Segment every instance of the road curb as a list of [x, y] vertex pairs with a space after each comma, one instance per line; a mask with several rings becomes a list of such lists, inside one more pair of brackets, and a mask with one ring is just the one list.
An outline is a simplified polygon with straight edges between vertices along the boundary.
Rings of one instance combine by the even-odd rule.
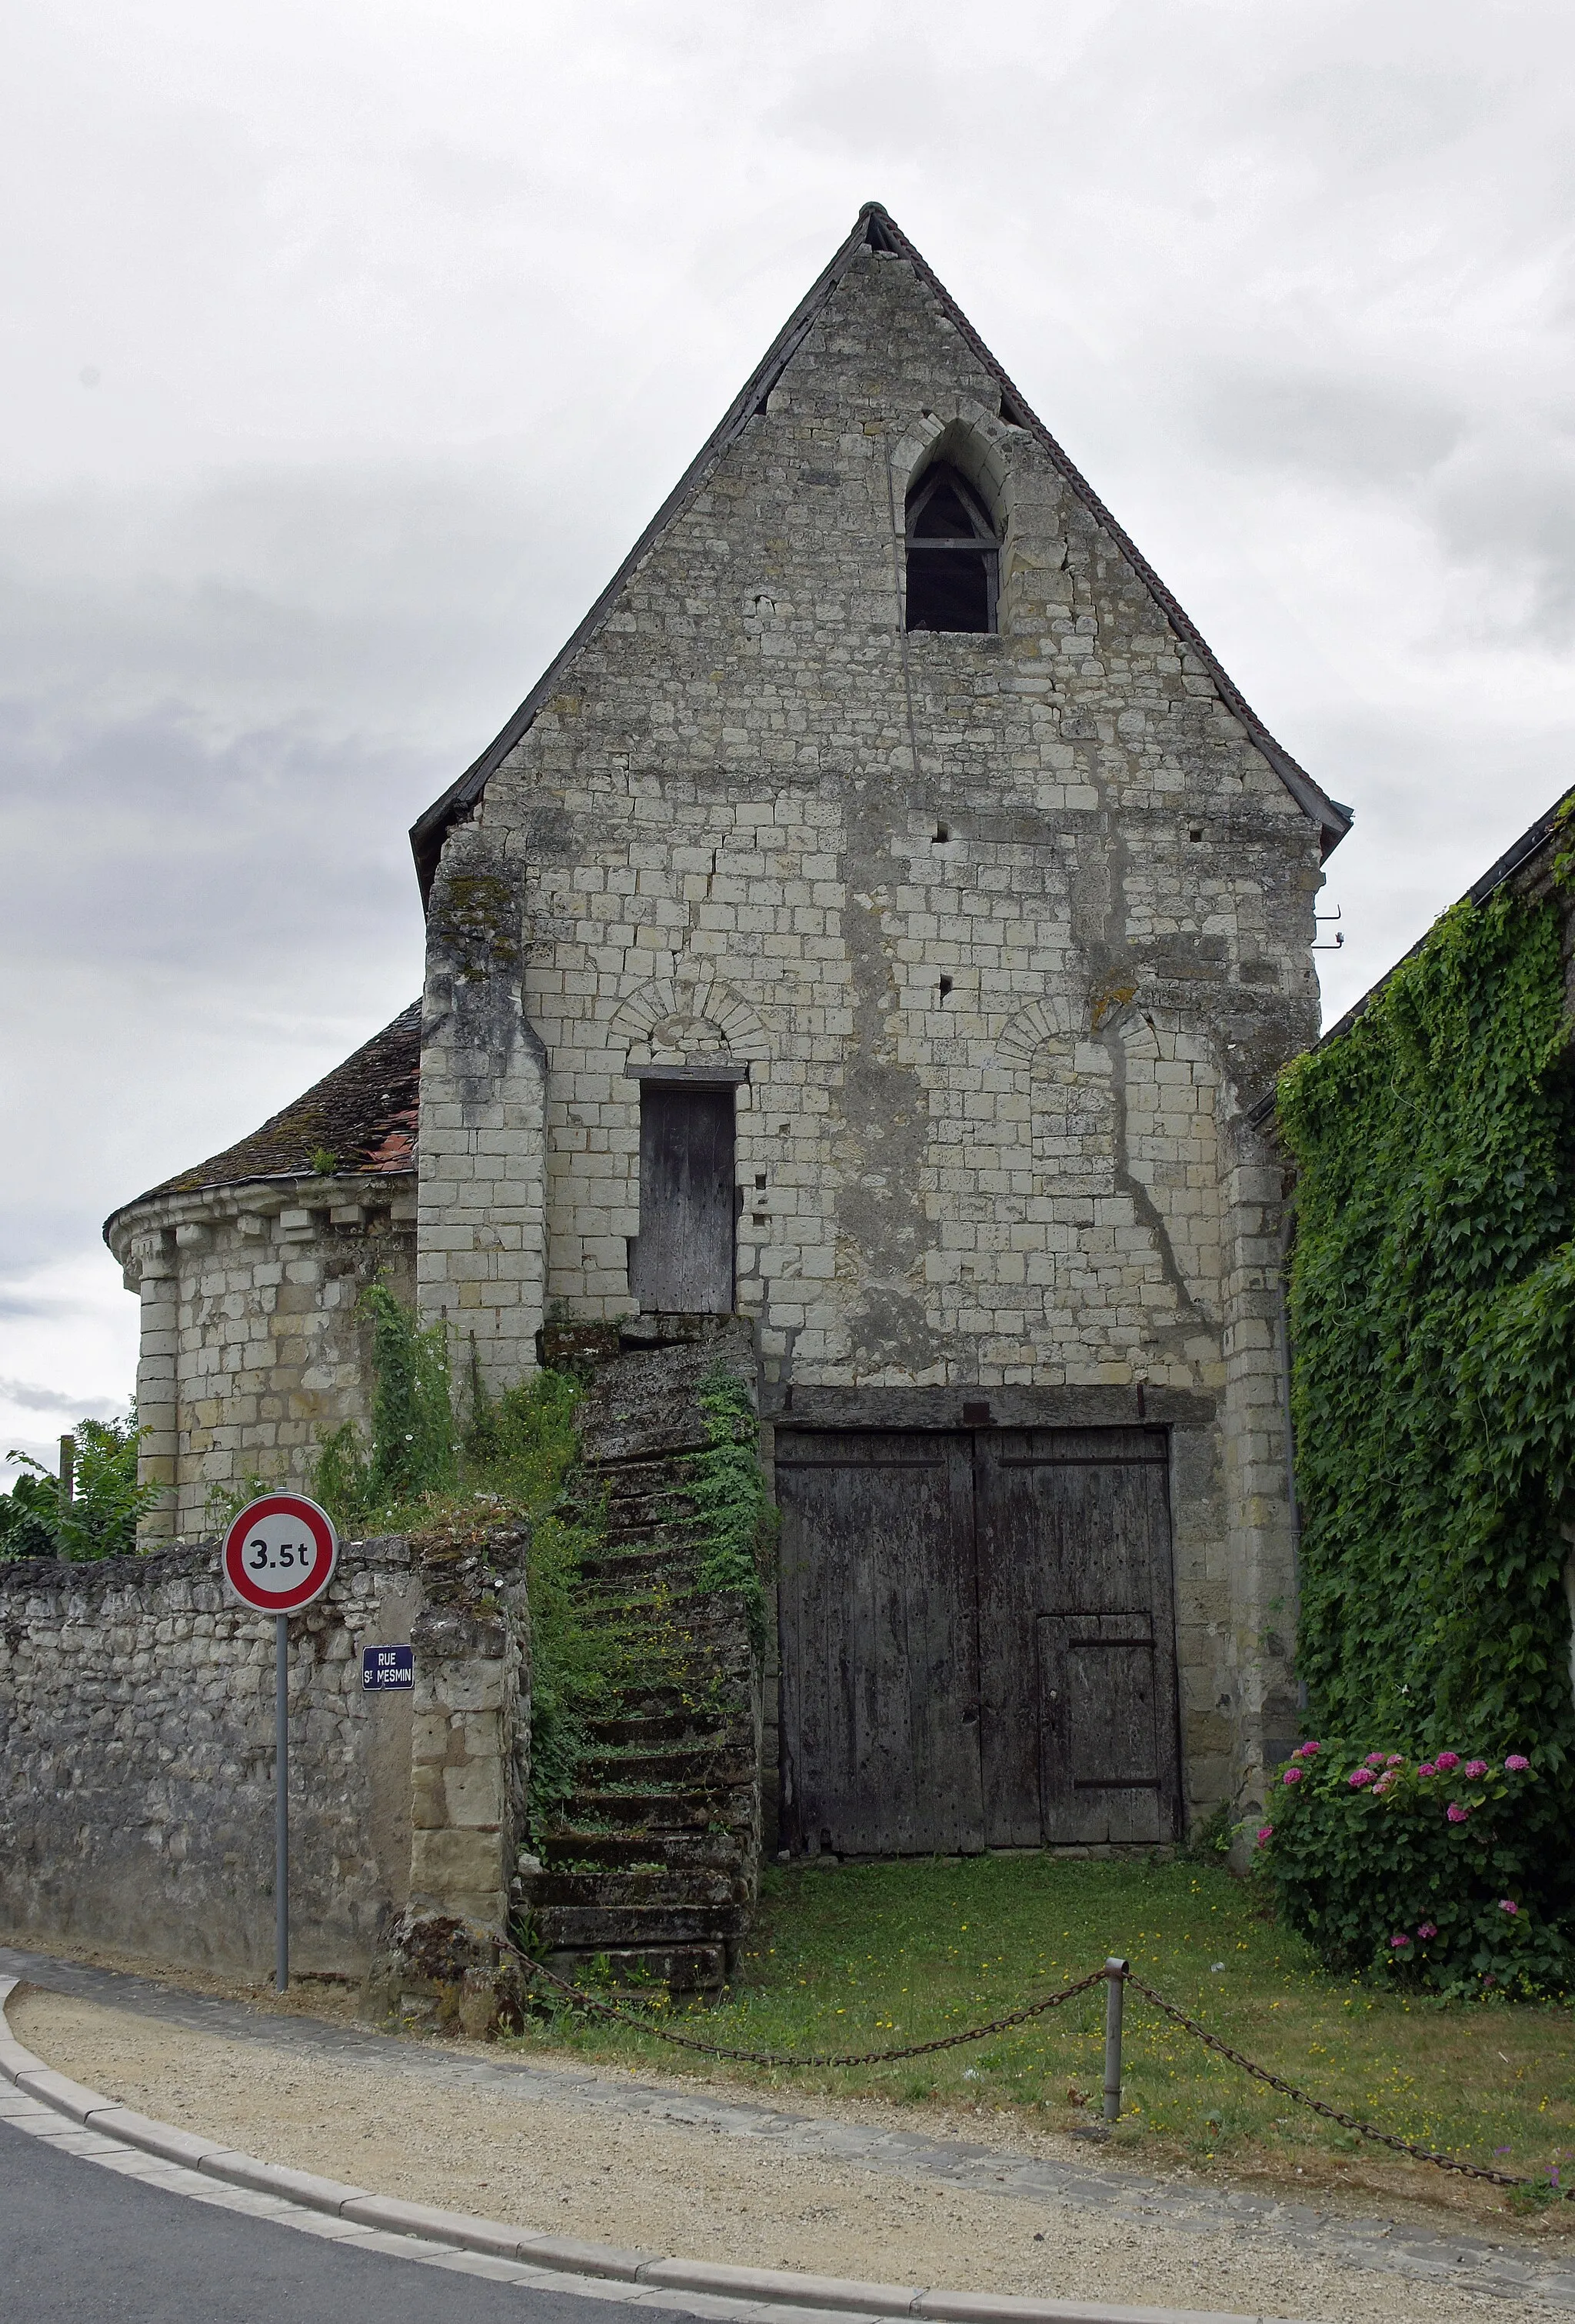
[[794, 2308], [932, 2319], [930, 2324], [1291, 2324], [1260, 2315], [950, 2292], [687, 2260], [537, 2233], [513, 2226], [383, 2196], [255, 2157], [156, 2120], [51, 2069], [14, 2038], [5, 2012], [23, 1979], [0, 1976], [0, 2076], [78, 2125], [210, 2177], [355, 2224], [489, 2256], [616, 2283]]

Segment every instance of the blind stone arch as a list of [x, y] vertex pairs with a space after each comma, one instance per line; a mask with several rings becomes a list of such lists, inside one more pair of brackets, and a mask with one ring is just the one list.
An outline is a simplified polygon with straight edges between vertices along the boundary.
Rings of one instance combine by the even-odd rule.
[[630, 1063], [703, 1062], [709, 1056], [741, 1062], [764, 1062], [770, 1052], [764, 1024], [748, 1002], [707, 966], [682, 963], [670, 976], [653, 978], [620, 999], [609, 1021], [609, 1046], [627, 1045]]

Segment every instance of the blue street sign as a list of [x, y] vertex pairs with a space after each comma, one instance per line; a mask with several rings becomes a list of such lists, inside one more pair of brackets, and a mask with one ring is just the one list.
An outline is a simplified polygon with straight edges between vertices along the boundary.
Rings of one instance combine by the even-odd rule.
[[413, 1649], [409, 1644], [363, 1647], [363, 1691], [378, 1692], [413, 1687]]

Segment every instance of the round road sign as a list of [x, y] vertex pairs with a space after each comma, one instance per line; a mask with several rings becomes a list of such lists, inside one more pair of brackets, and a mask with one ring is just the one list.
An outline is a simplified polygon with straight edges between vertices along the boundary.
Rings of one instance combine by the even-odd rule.
[[277, 1615], [296, 1611], [314, 1600], [331, 1582], [336, 1560], [336, 1535], [327, 1513], [308, 1498], [281, 1491], [256, 1499], [237, 1515], [225, 1536], [223, 1570], [233, 1591], [248, 1606]]

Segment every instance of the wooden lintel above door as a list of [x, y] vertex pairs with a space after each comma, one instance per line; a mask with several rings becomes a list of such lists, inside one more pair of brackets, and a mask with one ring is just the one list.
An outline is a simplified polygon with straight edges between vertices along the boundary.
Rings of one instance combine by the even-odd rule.
[[679, 1065], [630, 1064], [626, 1068], [626, 1077], [634, 1081], [686, 1084], [702, 1087], [734, 1086], [748, 1083], [751, 1077], [749, 1065], [719, 1061]]

